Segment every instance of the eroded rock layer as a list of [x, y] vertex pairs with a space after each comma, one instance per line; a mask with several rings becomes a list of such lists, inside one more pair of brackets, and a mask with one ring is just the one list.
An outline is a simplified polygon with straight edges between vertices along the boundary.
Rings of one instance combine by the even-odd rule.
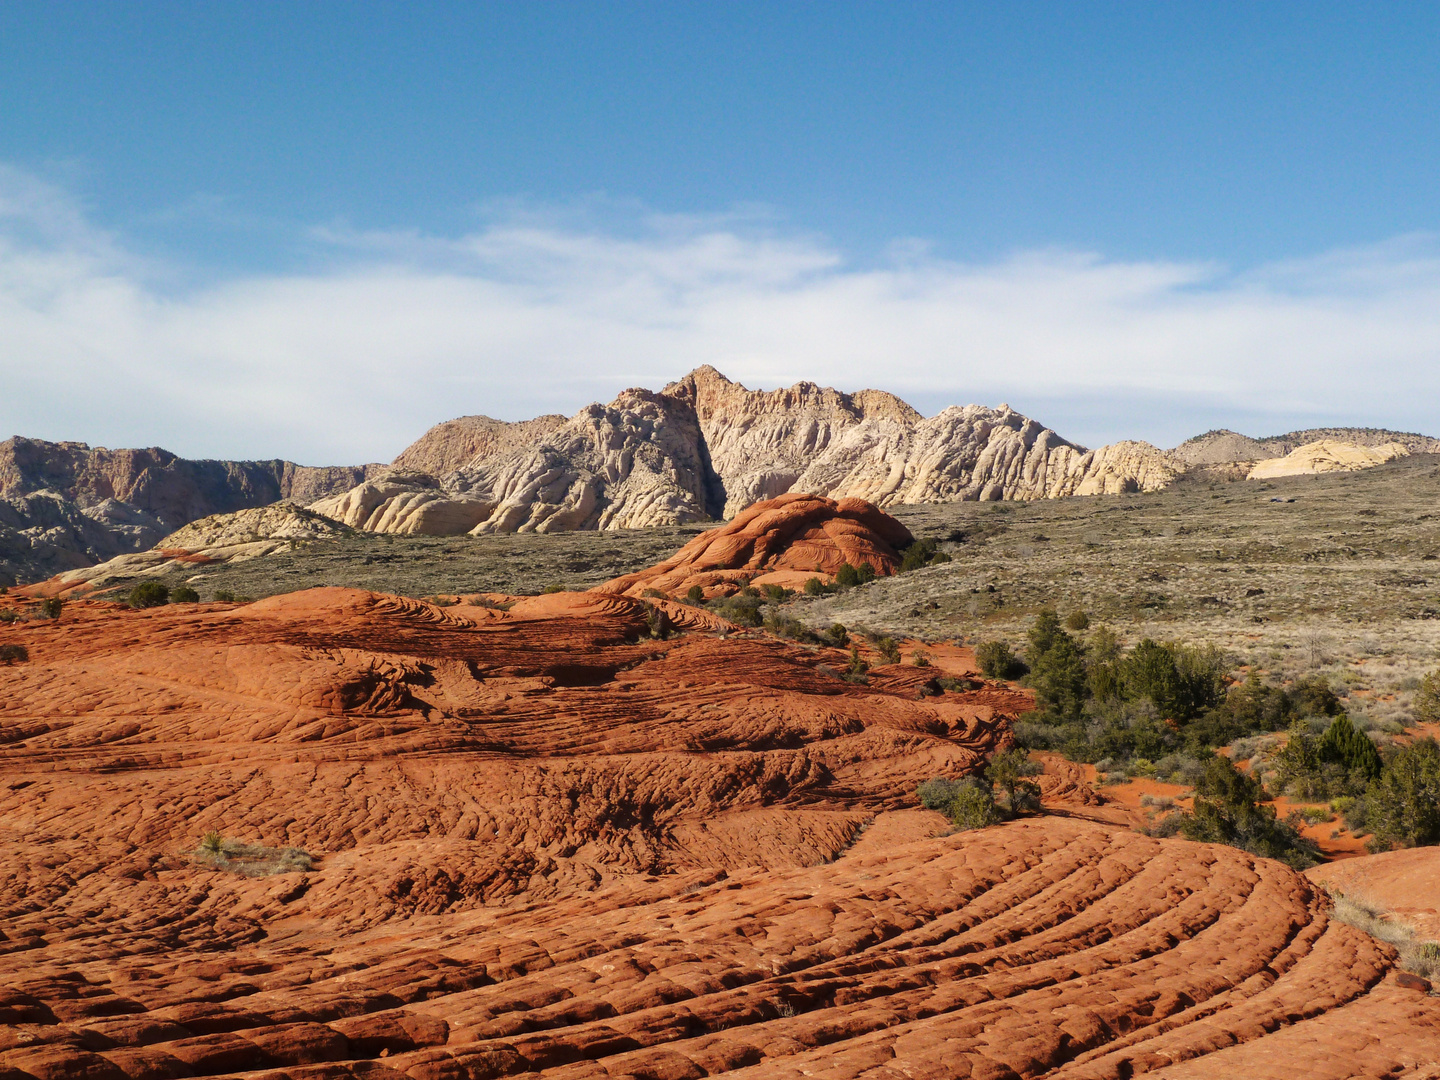
[[[1327, 918], [1324, 898], [1300, 874], [1233, 849], [1158, 839], [1083, 818], [1094, 799], [1054, 806], [1065, 813], [958, 835], [913, 802], [920, 779], [965, 773], [1000, 742], [1027, 695], [1000, 685], [920, 697], [932, 669], [880, 666], [862, 687], [827, 670], [843, 658], [750, 635], [647, 638], [646, 603], [619, 594], [565, 594], [451, 607], [326, 588], [255, 603], [130, 611], [90, 600], [69, 604], [61, 618], [0, 627], [31, 659], [0, 670], [0, 1069], [6, 1080], [122, 1080], [262, 1074], [269, 1079], [479, 1080], [528, 1072], [557, 1077], [966, 1077], [1231, 1075], [1252, 1077], [1413, 1076], [1440, 1043], [1438, 1003], [1396, 983], [1386, 947]], [[302, 847], [318, 859], [312, 871], [251, 878], [199, 862], [195, 841], [207, 829], [253, 843]]]

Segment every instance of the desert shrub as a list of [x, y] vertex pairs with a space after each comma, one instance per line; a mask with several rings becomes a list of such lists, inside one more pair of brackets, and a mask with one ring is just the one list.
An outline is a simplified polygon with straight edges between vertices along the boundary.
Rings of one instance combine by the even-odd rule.
[[1061, 719], [1075, 720], [1079, 718], [1087, 695], [1088, 684], [1085, 660], [1077, 643], [1060, 625], [1058, 617], [1052, 608], [1041, 612], [1029, 633], [1028, 665], [1029, 669], [1029, 683], [1036, 691], [1038, 702]]
[[856, 569], [858, 584], [865, 584], [875, 580], [877, 574], [872, 564], [867, 561], [862, 563]]
[[982, 778], [970, 777], [958, 780], [937, 777], [921, 784], [917, 790], [923, 808], [942, 811], [958, 829], [964, 830], [983, 827], [998, 822], [1000, 818], [989, 783]]
[[559, 593], [564, 591], [564, 587], [557, 583], [549, 583], [542, 590], [542, 595], [549, 594]]
[[852, 645], [848, 665], [841, 677], [848, 681], [863, 684], [868, 682], [869, 665], [861, 658], [857, 647]]
[[943, 810], [947, 808], [960, 786], [960, 782], [942, 777], [936, 777], [919, 785], [918, 794], [922, 807], [933, 810]]
[[1212, 755], [1195, 787], [1194, 812], [1180, 821], [1180, 830], [1187, 839], [1231, 845], [1262, 857], [1278, 859], [1297, 869], [1303, 869], [1318, 862], [1318, 850], [1313, 842], [1302, 835], [1295, 822], [1278, 820], [1274, 808], [1261, 802], [1267, 797], [1259, 781], [1237, 769], [1230, 760], [1220, 755]]
[[1147, 699], [1138, 701], [1116, 701], [1097, 705], [1087, 710], [1084, 726], [1072, 725], [1067, 729], [1073, 737], [1065, 744], [1064, 753], [1073, 760], [1096, 761], [1108, 757], [1125, 763], [1138, 757], [1155, 762], [1180, 749], [1181, 739], [1176, 730], [1165, 723], [1152, 703]]
[[214, 600], [218, 602], [233, 602], [237, 599], [234, 591], [223, 589], [214, 591]]
[[200, 845], [201, 850], [217, 856], [224, 851], [224, 837], [219, 831], [211, 830], [203, 835]]
[[18, 662], [28, 661], [29, 657], [27, 648], [23, 645], [15, 644], [0, 645], [0, 662], [8, 666]]
[[1374, 852], [1397, 847], [1440, 845], [1440, 747], [1433, 738], [1427, 738], [1392, 752], [1380, 777], [1370, 784], [1364, 797], [1346, 817], [1348, 825], [1357, 816], [1359, 825], [1367, 826], [1373, 835], [1369, 845]]
[[1000, 818], [989, 783], [972, 777], [963, 780], [950, 802], [946, 812], [953, 825], [962, 831], [980, 828], [997, 823]]
[[1335, 717], [1318, 742], [1316, 749], [1321, 761], [1341, 765], [1347, 772], [1363, 774], [1368, 781], [1381, 776], [1382, 762], [1374, 742], [1365, 734], [1356, 728], [1344, 712]]
[[748, 627], [760, 627], [764, 620], [762, 609], [765, 603], [759, 596], [754, 594], [747, 596], [743, 594], [715, 599], [706, 606], [722, 617], [739, 626]]
[[1012, 723], [1012, 734], [1017, 746], [1032, 750], [1060, 750], [1068, 740], [1065, 730], [1058, 725], [1030, 720], [1020, 719]]
[[846, 627], [839, 623], [833, 623], [828, 629], [822, 632], [820, 636], [822, 643], [837, 648], [843, 648], [849, 644], [849, 635]]
[[917, 648], [912, 651], [912, 661], [914, 666], [922, 668], [930, 667], [932, 662], [930, 654], [922, 648]]
[[1028, 669], [1012, 652], [1006, 643], [998, 641], [979, 643], [975, 651], [977, 665], [986, 677], [996, 679], [1015, 679], [1024, 674]]
[[40, 599], [38, 606], [38, 612], [41, 617], [51, 619], [59, 619], [64, 608], [64, 601], [58, 597]]
[[1341, 710], [1340, 701], [1323, 678], [1318, 675], [1297, 679], [1286, 694], [1292, 712], [1299, 716], [1336, 716]]
[[18, 618], [18, 614], [15, 610], [8, 608], [0, 609], [0, 623], [11, 624], [15, 622]]
[[1064, 624], [1067, 630], [1076, 633], [1085, 631], [1090, 625], [1090, 618], [1084, 610], [1078, 609], [1067, 615]]
[[128, 598], [129, 606], [136, 609], [146, 609], [164, 605], [170, 603], [170, 590], [163, 582], [152, 580], [137, 584], [130, 592]]
[[806, 596], [817, 596], [824, 595], [831, 591], [819, 578], [813, 577], [807, 580], [803, 587], [803, 591]]
[[900, 573], [907, 572], [921, 568], [927, 565], [936, 565], [951, 562], [950, 555], [939, 549], [937, 541], [931, 538], [926, 538], [916, 541], [901, 551]]
[[803, 622], [775, 608], [764, 618], [764, 626], [766, 630], [775, 635], [801, 641], [808, 641], [819, 640], [818, 636], [809, 631]]
[[781, 602], [793, 596], [793, 591], [774, 584], [766, 584], [761, 586], [762, 593], [769, 600], [773, 602]]
[[[670, 599], [669, 594], [662, 590], [652, 587], [642, 590], [641, 598], [662, 599]], [[546, 592], [555, 592], [564, 591], [556, 587], [554, 590], [547, 587]]]
[[1042, 772], [1040, 764], [1031, 760], [1027, 750], [1019, 746], [994, 753], [986, 767], [985, 774], [988, 782], [1005, 790], [1009, 813], [1013, 816], [1025, 810], [1038, 809], [1040, 787], [1028, 778]]
[[1426, 723], [1440, 723], [1440, 669], [1426, 674], [1420, 682], [1413, 699], [1413, 711], [1417, 720]]
[[886, 664], [898, 664], [900, 660], [900, 647], [894, 639], [888, 636], [884, 636], [875, 640], [874, 645]]
[[651, 638], [663, 640], [668, 637], [671, 629], [671, 624], [663, 609], [651, 604], [645, 604], [645, 614], [647, 627]]
[[175, 603], [194, 603], [199, 602], [199, 595], [197, 591], [188, 585], [181, 585], [172, 591], [170, 599]]
[[1363, 733], [1357, 730], [1343, 712], [1334, 719], [1319, 738], [1311, 735], [1307, 720], [1297, 720], [1292, 723], [1286, 744], [1274, 760], [1277, 786], [1291, 795], [1301, 798], [1327, 800], [1333, 797], [1363, 794], [1368, 783], [1381, 774], [1382, 764], [1376, 745]]
[[852, 588], [860, 584], [859, 574], [856, 568], [847, 562], [843, 562], [836, 574], [835, 583], [838, 588], [843, 589]]
[[693, 604], [703, 604], [705, 599], [704, 590], [700, 585], [696, 584], [689, 587], [686, 594], [687, 601]]

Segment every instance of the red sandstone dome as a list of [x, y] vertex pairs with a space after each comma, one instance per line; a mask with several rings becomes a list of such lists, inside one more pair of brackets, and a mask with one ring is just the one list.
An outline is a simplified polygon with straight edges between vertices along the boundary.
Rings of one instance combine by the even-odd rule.
[[753, 504], [729, 522], [696, 537], [671, 558], [655, 566], [596, 587], [596, 591], [640, 596], [647, 588], [679, 596], [697, 584], [710, 596], [736, 592], [742, 581], [796, 588], [813, 576], [828, 580], [846, 563], [856, 567], [868, 562], [879, 575], [893, 574], [900, 565], [899, 551], [915, 541], [906, 526], [864, 500], [849, 498], [836, 500], [808, 494], [789, 494]]

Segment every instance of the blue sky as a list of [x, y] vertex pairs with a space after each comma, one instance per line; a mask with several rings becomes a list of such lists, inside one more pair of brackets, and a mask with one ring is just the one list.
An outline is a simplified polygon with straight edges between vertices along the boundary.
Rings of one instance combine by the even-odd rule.
[[509, 418], [574, 408], [631, 384], [657, 386], [704, 361], [765, 388], [798, 379], [895, 390], [926, 411], [969, 401], [1008, 402], [1088, 445], [1130, 436], [1168, 444], [1213, 425], [1265, 433], [1318, 422], [1436, 429], [1440, 280], [1440, 6], [1413, 4], [339, 4], [30, 4], [0, 4], [0, 376], [0, 432], [167, 446], [190, 455], [285, 455], [312, 462], [388, 458], [432, 422], [473, 411]]

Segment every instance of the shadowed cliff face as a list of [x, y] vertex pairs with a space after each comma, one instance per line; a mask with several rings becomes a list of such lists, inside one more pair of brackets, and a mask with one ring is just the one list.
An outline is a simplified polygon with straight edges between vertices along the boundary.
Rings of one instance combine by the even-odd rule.
[[283, 460], [260, 461], [186, 460], [159, 448], [111, 450], [70, 442], [57, 443], [14, 437], [0, 443], [0, 581], [31, 580], [150, 548], [168, 534], [202, 517], [264, 506], [286, 498], [306, 503], [333, 492], [346, 490], [363, 480], [369, 467], [308, 468]]

